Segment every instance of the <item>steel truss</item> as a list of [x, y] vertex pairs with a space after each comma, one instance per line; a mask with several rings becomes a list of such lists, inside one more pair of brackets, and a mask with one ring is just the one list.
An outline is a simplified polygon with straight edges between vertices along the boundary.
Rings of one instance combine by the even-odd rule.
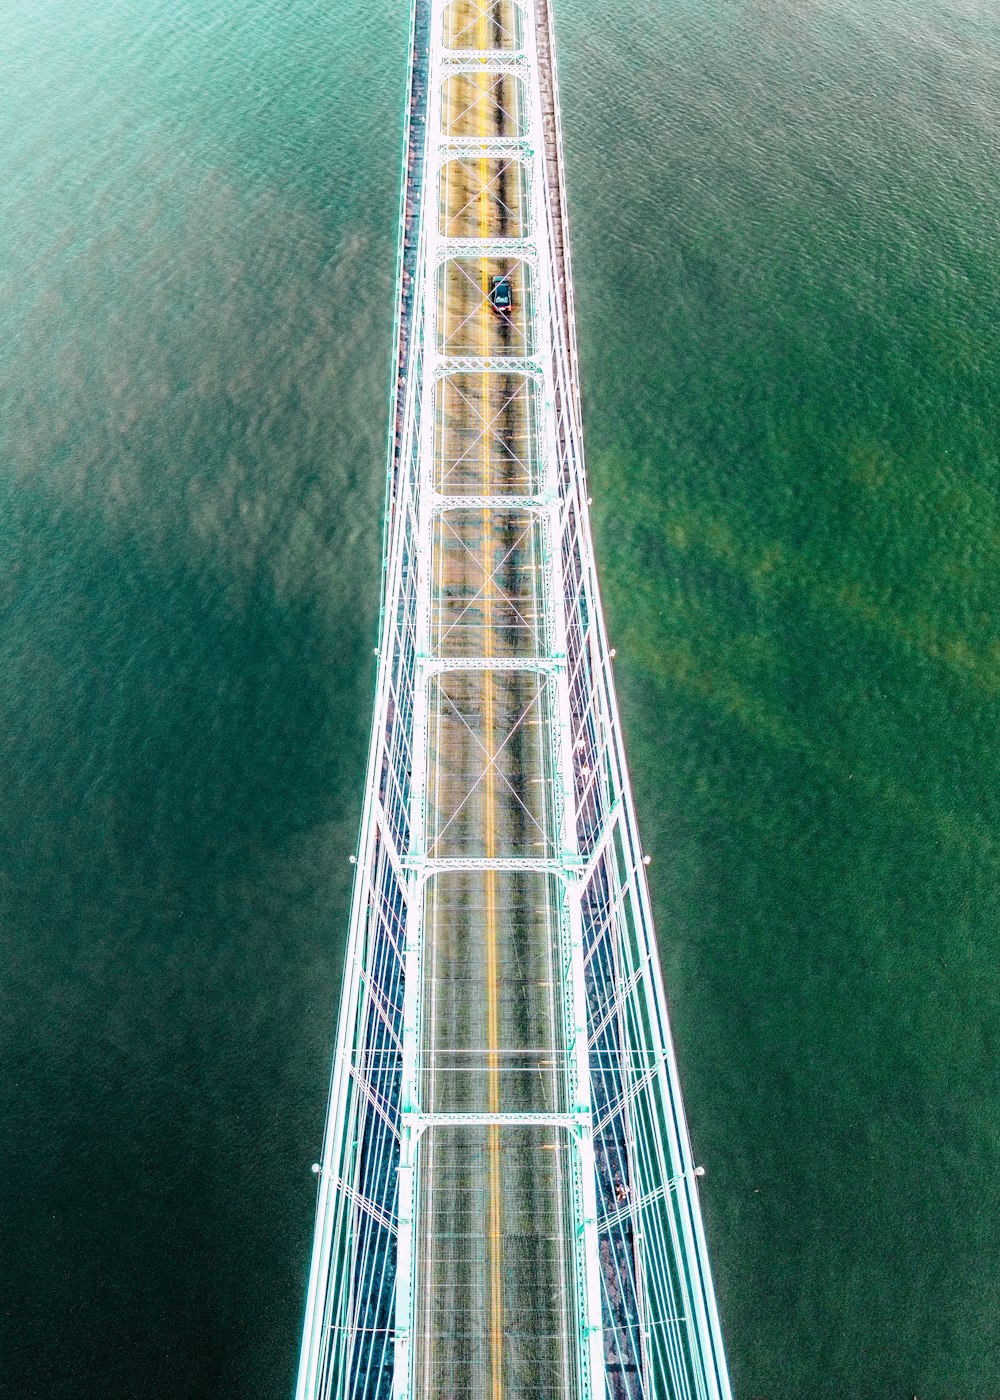
[[[326, 1131], [318, 1177], [316, 1220], [296, 1400], [414, 1400], [415, 1246], [422, 1139], [430, 1128], [544, 1124], [565, 1133], [571, 1159], [576, 1391], [582, 1400], [732, 1400], [698, 1202], [697, 1179], [681, 1098], [600, 601], [588, 516], [549, 0], [515, 0], [516, 36], [507, 50], [444, 48], [445, 0], [414, 0], [398, 280], [397, 361], [387, 487], [384, 584], [375, 711]], [[445, 872], [529, 872], [556, 879], [560, 903], [562, 1003], [567, 1043], [563, 1111], [556, 1113], [430, 1113], [421, 1105], [422, 913], [427, 883]], [[554, 781], [555, 850], [540, 857], [431, 855], [427, 831], [428, 704], [431, 686], [450, 674], [534, 672], [547, 694], [547, 744]], [[530, 658], [433, 656], [430, 635], [430, 576], [434, 522], [454, 511], [490, 509], [499, 503], [541, 521], [547, 587], [544, 654]], [[437, 394], [464, 374], [522, 376], [538, 393], [539, 478], [518, 495], [442, 494], [435, 479]], [[442, 354], [437, 323], [440, 269], [485, 255], [516, 259], [531, 269], [529, 355]], [[528, 219], [518, 239], [445, 239], [437, 229], [437, 173], [455, 158], [506, 159], [521, 166]], [[441, 89], [457, 75], [486, 72], [520, 84], [523, 134], [480, 139], [442, 135]]]

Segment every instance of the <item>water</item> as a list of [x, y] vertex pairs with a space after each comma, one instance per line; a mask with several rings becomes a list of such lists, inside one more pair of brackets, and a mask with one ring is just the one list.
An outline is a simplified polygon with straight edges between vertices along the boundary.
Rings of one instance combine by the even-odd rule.
[[[1000, 981], [996, 961], [1000, 686], [997, 489], [1000, 19], [974, 0], [816, 0], [770, 5], [713, 0], [643, 6], [563, 0], [558, 15], [595, 527], [664, 957], [728, 1345], [739, 1396], [982, 1399], [997, 1394]], [[2, 467], [2, 974], [0, 1394], [51, 1397], [283, 1397], [292, 1386], [344, 928], [372, 684], [406, 13], [402, 5], [96, 0], [6, 0], [0, 47], [0, 463]]]

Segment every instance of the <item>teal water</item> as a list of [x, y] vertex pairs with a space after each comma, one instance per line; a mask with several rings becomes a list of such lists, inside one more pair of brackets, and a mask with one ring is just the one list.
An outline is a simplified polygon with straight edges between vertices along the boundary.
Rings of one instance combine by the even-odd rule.
[[[739, 1397], [982, 1400], [997, 1394], [1000, 989], [997, 954], [1000, 507], [997, 492], [1000, 16], [976, 0], [688, 0], [643, 6], [563, 0], [558, 9], [581, 349], [597, 540], [674, 1021], [728, 1346]], [[0, 1395], [56, 1397], [276, 1397], [292, 1387], [343, 938], [372, 683], [406, 15], [400, 4], [90, 0], [7, 0], [0, 35], [0, 602], [1, 1021]]]

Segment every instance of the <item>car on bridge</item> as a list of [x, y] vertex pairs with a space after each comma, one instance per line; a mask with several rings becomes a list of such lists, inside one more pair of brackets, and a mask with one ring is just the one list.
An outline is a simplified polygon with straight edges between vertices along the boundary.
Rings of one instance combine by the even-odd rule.
[[489, 296], [490, 302], [497, 311], [509, 311], [513, 305], [513, 291], [509, 274], [493, 275]]

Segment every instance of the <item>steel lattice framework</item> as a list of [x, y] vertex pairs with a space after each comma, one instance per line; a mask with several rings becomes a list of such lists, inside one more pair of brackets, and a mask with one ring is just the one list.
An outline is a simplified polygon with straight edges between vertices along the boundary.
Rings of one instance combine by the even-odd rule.
[[[487, 1400], [523, 1395], [728, 1400], [730, 1392], [619, 721], [589, 528], [551, 20], [547, 0], [414, 0], [398, 274], [397, 368], [393, 398], [376, 705], [309, 1280], [297, 1400]], [[498, 316], [496, 278], [513, 288], [513, 307]]]

